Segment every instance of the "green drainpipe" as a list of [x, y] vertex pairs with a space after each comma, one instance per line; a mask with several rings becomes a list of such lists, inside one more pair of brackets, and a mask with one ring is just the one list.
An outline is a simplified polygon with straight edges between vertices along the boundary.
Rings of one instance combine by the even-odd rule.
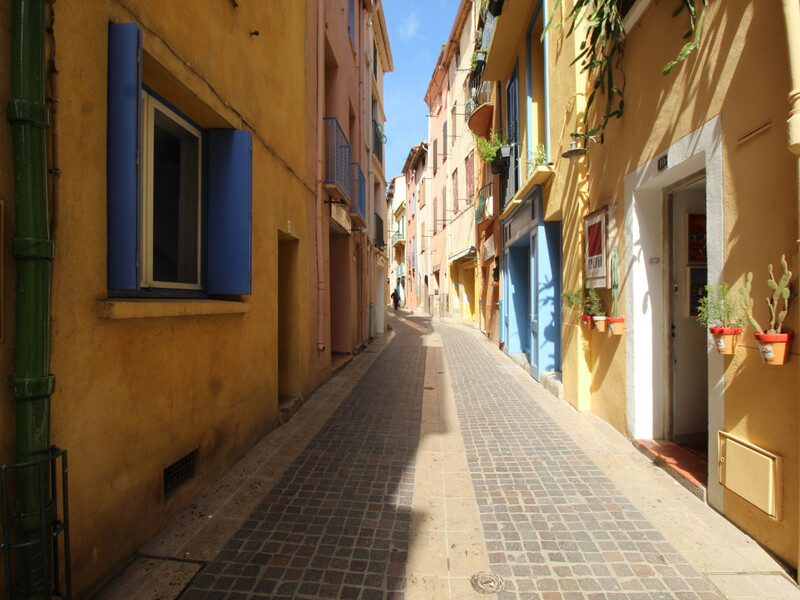
[[[50, 397], [54, 390], [54, 377], [49, 370], [50, 270], [54, 254], [54, 244], [49, 238], [47, 184], [46, 130], [49, 125], [49, 112], [45, 104], [45, 0], [13, 0], [11, 34], [11, 98], [7, 107], [7, 117], [12, 130], [15, 204], [15, 236], [13, 240], [13, 252], [16, 262], [16, 307], [15, 354], [16, 370], [11, 382], [16, 402], [16, 461], [21, 464], [46, 458], [50, 453]], [[17, 560], [17, 587], [20, 598], [42, 600], [50, 598], [51, 575], [50, 545], [38, 543], [41, 518], [45, 516], [48, 523], [54, 519], [54, 506], [42, 506], [39, 498], [36, 468], [18, 470], [14, 519], [18, 542], [30, 542], [29, 546], [20, 550]]]

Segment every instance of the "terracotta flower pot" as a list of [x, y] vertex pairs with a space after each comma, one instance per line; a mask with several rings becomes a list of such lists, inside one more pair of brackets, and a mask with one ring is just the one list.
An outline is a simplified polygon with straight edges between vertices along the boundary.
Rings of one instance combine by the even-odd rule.
[[607, 321], [608, 321], [609, 330], [613, 336], [614, 335], [621, 336], [625, 330], [625, 317], [608, 317]]
[[738, 342], [738, 336], [742, 330], [738, 328], [709, 327], [709, 331], [714, 339], [714, 344], [718, 353], [725, 355], [731, 355], [735, 353], [736, 346]]
[[583, 315], [581, 316], [582, 322], [582, 328], [589, 330], [593, 328], [593, 316]]
[[764, 333], [754, 333], [755, 338], [758, 343], [762, 359], [765, 364], [774, 365], [783, 365], [788, 360], [793, 334], [789, 333], [770, 334]]
[[593, 319], [595, 329], [599, 332], [603, 333], [607, 331], [608, 325], [607, 318], [604, 316], [594, 316]]

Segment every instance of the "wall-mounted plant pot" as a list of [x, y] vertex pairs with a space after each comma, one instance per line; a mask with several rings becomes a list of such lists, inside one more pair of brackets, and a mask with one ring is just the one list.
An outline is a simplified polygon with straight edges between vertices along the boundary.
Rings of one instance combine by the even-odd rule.
[[620, 336], [624, 333], [625, 329], [625, 317], [608, 317], [608, 326], [609, 330], [612, 335]]
[[501, 158], [499, 152], [498, 153], [495, 158], [490, 164], [492, 173], [498, 175], [508, 171], [508, 159]]
[[758, 344], [762, 360], [765, 364], [772, 365], [784, 365], [788, 359], [793, 333], [770, 334], [766, 333], [753, 333]]
[[730, 355], [734, 354], [738, 341], [738, 337], [742, 330], [738, 328], [708, 327], [713, 338], [715, 347], [718, 353], [724, 355]]
[[597, 331], [601, 333], [605, 333], [608, 329], [608, 324], [606, 316], [594, 316], [593, 319], [594, 326]]
[[512, 147], [511, 145], [503, 145], [498, 148], [496, 160], [498, 157], [506, 161], [510, 160]]
[[582, 328], [587, 330], [591, 330], [593, 327], [593, 316], [583, 315], [581, 316], [582, 324]]

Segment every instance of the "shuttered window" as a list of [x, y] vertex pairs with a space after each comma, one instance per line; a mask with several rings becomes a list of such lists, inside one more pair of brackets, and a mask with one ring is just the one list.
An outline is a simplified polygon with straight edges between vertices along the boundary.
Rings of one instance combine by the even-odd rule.
[[241, 130], [203, 129], [181, 116], [179, 107], [168, 106], [143, 85], [141, 72], [142, 56], [142, 32], [135, 23], [110, 24], [108, 74], [108, 157], [107, 172], [108, 236], [107, 269], [109, 294], [139, 296], [155, 293], [162, 295], [243, 295], [251, 293], [252, 253], [252, 134]]

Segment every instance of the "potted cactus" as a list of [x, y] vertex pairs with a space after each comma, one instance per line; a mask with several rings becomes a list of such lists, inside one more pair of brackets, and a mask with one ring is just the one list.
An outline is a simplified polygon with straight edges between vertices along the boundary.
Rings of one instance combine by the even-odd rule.
[[739, 289], [741, 296], [740, 301], [749, 321], [755, 329], [754, 335], [759, 347], [763, 362], [769, 365], [783, 365], [788, 359], [793, 333], [782, 330], [782, 326], [789, 309], [789, 302], [791, 293], [790, 282], [793, 273], [788, 270], [785, 254], [781, 256], [781, 263], [784, 273], [777, 282], [773, 272], [773, 264], [768, 265], [769, 277], [767, 283], [772, 292], [766, 299], [770, 314], [770, 325], [765, 331], [753, 317], [753, 300], [751, 296], [751, 291], [753, 275], [751, 271], [746, 277], [746, 284]]
[[607, 319], [609, 331], [614, 335], [621, 336], [625, 329], [625, 320], [624, 316], [619, 316], [618, 306], [619, 292], [618, 257], [618, 251], [614, 249], [611, 254], [610, 265], [611, 263], [611, 284], [612, 302], [611, 315]]
[[699, 300], [697, 321], [710, 330], [717, 352], [724, 355], [733, 355], [740, 335], [745, 324], [745, 317], [740, 307], [733, 298], [728, 295], [730, 286], [726, 283], [722, 283], [717, 289], [709, 285], [705, 285], [706, 295]]

